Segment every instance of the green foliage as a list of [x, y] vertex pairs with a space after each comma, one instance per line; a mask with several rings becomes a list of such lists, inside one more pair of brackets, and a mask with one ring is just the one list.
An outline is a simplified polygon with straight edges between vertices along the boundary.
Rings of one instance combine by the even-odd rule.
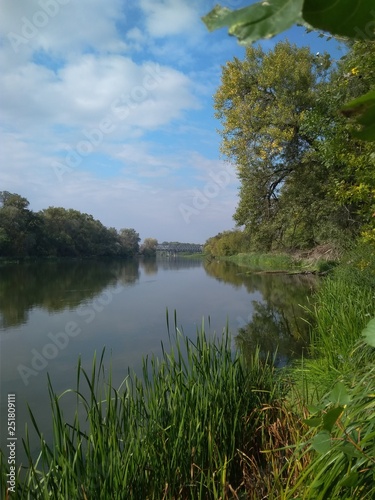
[[262, 254], [253, 252], [251, 253], [242, 253], [232, 256], [230, 260], [242, 266], [246, 266], [252, 271], [295, 271], [301, 270], [301, 262], [295, 260], [291, 255], [278, 253]]
[[143, 255], [147, 257], [154, 257], [156, 254], [157, 247], [158, 245], [158, 241], [154, 238], [146, 238], [140, 248], [140, 253]]
[[240, 43], [247, 44], [263, 38], [270, 38], [288, 29], [294, 24], [306, 23], [315, 29], [327, 31], [333, 34], [355, 39], [375, 39], [375, 31], [371, 21], [371, 16], [373, 5], [372, 0], [357, 0], [354, 10], [350, 0], [270, 0], [266, 2], [259, 2], [235, 11], [222, 7], [218, 5], [202, 19], [210, 31], [224, 27], [229, 25], [229, 34], [237, 37]]
[[229, 26], [229, 34], [237, 37], [240, 43], [247, 44], [258, 40], [262, 38], [269, 38], [291, 27], [294, 23], [302, 21], [301, 12], [303, 0], [275, 0], [268, 2], [260, 2], [235, 11], [217, 5], [211, 12], [202, 18], [207, 27], [210, 31], [227, 26]]
[[368, 28], [369, 21], [374, 5], [371, 0], [357, 0], [354, 10], [351, 0], [304, 0], [302, 13], [303, 17], [310, 25], [319, 30], [328, 31], [333, 34], [355, 39], [361, 39], [366, 38], [375, 39], [375, 31]]
[[[351, 0], [268, 0], [270, 1], [256, 3], [248, 7], [234, 11], [217, 6], [202, 19], [210, 31], [229, 25], [229, 34], [236, 36], [240, 43], [248, 44], [263, 38], [269, 38], [287, 29], [293, 24], [304, 24], [309, 28], [327, 31], [333, 34], [359, 40], [375, 40], [373, 0], [357, 0], [354, 8]], [[367, 94], [359, 101], [351, 101], [345, 111], [349, 110], [358, 116], [357, 121], [363, 128], [357, 135], [363, 140], [375, 141], [375, 119], [373, 105], [373, 94]]]
[[309, 117], [310, 110], [314, 108], [319, 90], [324, 87], [330, 63], [328, 57], [316, 58], [307, 48], [300, 49], [286, 42], [277, 44], [274, 50], [266, 53], [260, 48], [247, 48], [245, 61], [240, 61], [236, 58], [223, 68], [222, 83], [215, 95], [216, 116], [223, 124], [221, 150], [236, 167], [241, 184], [239, 203], [234, 218], [238, 225], [244, 225], [253, 248], [268, 251], [279, 247], [299, 248], [310, 247], [318, 242], [320, 229], [334, 210], [331, 200], [327, 195], [326, 173], [316, 160], [313, 145], [319, 131], [306, 128], [305, 124]]
[[28, 210], [29, 201], [19, 195], [4, 191], [0, 193], [0, 256], [13, 256], [20, 257], [30, 255], [35, 255], [42, 250], [43, 234], [43, 222], [40, 216]]
[[366, 326], [362, 333], [362, 335], [364, 338], [364, 342], [368, 345], [375, 347], [375, 319], [372, 319]]
[[351, 101], [343, 107], [342, 111], [345, 115], [350, 117], [359, 115], [357, 122], [362, 126], [361, 130], [352, 133], [362, 140], [372, 140], [375, 136], [375, 91], [373, 90]]
[[316, 29], [330, 32], [335, 35], [339, 35], [354, 39], [375, 39], [375, 32], [373, 28], [369, 27], [373, 5], [372, 0], [357, 0], [354, 9], [351, 0], [304, 0], [302, 13], [304, 20]]
[[[359, 333], [364, 326], [366, 321], [366, 314], [370, 314], [371, 310], [371, 299], [372, 295], [369, 291], [365, 291], [342, 281], [337, 281], [329, 277], [327, 282], [320, 292], [319, 302], [316, 308], [317, 322], [313, 334], [313, 338], [314, 344], [312, 348], [314, 353], [325, 354], [326, 364], [332, 368], [341, 369], [343, 365], [347, 363], [354, 341], [358, 338]], [[338, 297], [343, 298], [338, 302]]]
[[207, 240], [204, 246], [204, 253], [214, 257], [218, 257], [229, 256], [237, 254], [246, 249], [247, 245], [247, 235], [240, 231], [225, 231], [213, 237], [212, 237]]
[[91, 256], [111, 255], [116, 252], [116, 246], [117, 238], [114, 232], [104, 227], [100, 221], [94, 219], [92, 215], [87, 214], [71, 209], [66, 209], [59, 207], [50, 207], [40, 212], [43, 219], [48, 247], [47, 249], [48, 255], [53, 255], [58, 257]]
[[[374, 200], [375, 184], [375, 157], [373, 144], [358, 140], [351, 135], [351, 126], [338, 114], [338, 103], [357, 96], [375, 86], [375, 74], [373, 70], [375, 59], [375, 43], [356, 42], [351, 47], [345, 58], [339, 62], [337, 69], [333, 71], [329, 82], [315, 112], [310, 115], [310, 119], [317, 120], [311, 125], [315, 128], [319, 127], [323, 136], [313, 144], [318, 158], [327, 175], [328, 193], [336, 207], [336, 226], [346, 233], [347, 237], [360, 234], [368, 240], [372, 240], [375, 227], [373, 215], [375, 208]], [[312, 124], [306, 121], [307, 128]]]
[[[344, 377], [344, 381], [338, 380], [333, 388], [321, 402], [317, 411], [304, 421], [312, 430], [313, 437], [308, 440], [308, 448], [305, 443], [298, 448], [294, 459], [298, 459], [299, 453], [305, 453], [314, 450], [318, 453], [313, 456], [308, 466], [303, 470], [294, 486], [287, 491], [286, 498], [294, 498], [297, 493], [299, 498], [308, 499], [342, 498], [346, 499], [361, 498], [373, 498], [375, 493], [373, 470], [375, 465], [375, 396], [374, 392], [375, 382], [375, 371], [374, 367], [375, 353], [371, 353], [366, 363], [358, 356], [358, 352], [354, 351], [351, 358], [352, 366], [350, 372]], [[364, 346], [361, 342], [356, 348], [363, 350]]]
[[[92, 215], [75, 210], [58, 207], [50, 207], [39, 212], [35, 213], [27, 209], [29, 202], [19, 195], [3, 191], [0, 195], [0, 257], [37, 257], [41, 256], [66, 257], [119, 256], [131, 257], [139, 253], [139, 234], [133, 229], [121, 229], [118, 233], [115, 228], [106, 228], [99, 220], [95, 220]], [[151, 239], [145, 241], [145, 248], [151, 251], [155, 246], [155, 240]]]
[[[210, 340], [202, 330], [193, 342], [176, 330], [169, 351], [163, 350], [162, 359], [144, 359], [143, 381], [130, 373], [119, 389], [112, 386], [110, 373], [104, 377], [103, 354], [98, 362], [94, 357], [91, 373], [84, 370], [79, 361], [76, 388], [57, 396], [49, 381], [49, 388], [54, 429], [54, 443], [46, 442], [36, 420], [31, 413], [34, 428], [40, 439], [40, 452], [37, 458], [33, 457], [27, 437], [24, 444], [29, 460], [28, 469], [17, 478], [17, 498], [54, 498], [58, 499], [121, 498], [137, 499], [184, 498], [226, 498], [237, 489], [239, 493], [244, 490], [242, 478], [243, 455], [255, 453], [260, 444], [254, 437], [262, 414], [250, 419], [249, 415], [264, 404], [269, 407], [281, 393], [275, 381], [273, 364], [260, 361], [258, 352], [253, 353], [250, 367], [245, 366], [238, 354], [232, 353], [229, 332]], [[77, 398], [76, 413], [71, 422], [65, 421], [62, 411], [63, 399], [71, 394]], [[1, 473], [6, 474], [6, 466], [3, 460]]]
[[316, 326], [313, 330], [311, 358], [299, 363], [299, 367], [291, 370], [291, 375], [302, 390], [302, 398], [306, 404], [310, 403], [309, 412], [303, 422], [311, 429], [298, 440], [292, 461], [299, 463], [303, 458], [310, 457], [303, 469], [290, 471], [283, 498], [299, 498], [309, 500], [323, 500], [327, 498], [362, 499], [373, 498], [375, 494], [374, 480], [375, 452], [375, 377], [374, 320], [369, 321], [369, 317], [374, 316], [375, 264], [373, 245], [363, 244], [351, 250], [329, 278], [325, 280], [317, 294], [314, 312]]
[[304, 249], [329, 242], [339, 245], [360, 235], [367, 240], [375, 239], [374, 199], [375, 187], [375, 156], [372, 144], [361, 141], [350, 135], [350, 126], [339, 111], [341, 103], [371, 89], [375, 84], [375, 43], [355, 42], [346, 57], [335, 66], [331, 66], [327, 55], [315, 56], [306, 48], [300, 49], [286, 42], [277, 44], [274, 50], [266, 53], [259, 48], [249, 47], [243, 62], [236, 58], [223, 68], [222, 83], [215, 95], [216, 116], [222, 123], [222, 153], [235, 165], [240, 182], [239, 203], [233, 218], [239, 226], [244, 226], [248, 241], [247, 250]]
[[139, 246], [140, 238], [138, 234], [135, 229], [131, 228], [132, 229], [121, 229], [119, 232], [119, 237], [122, 248], [131, 256], [138, 254], [139, 250]]

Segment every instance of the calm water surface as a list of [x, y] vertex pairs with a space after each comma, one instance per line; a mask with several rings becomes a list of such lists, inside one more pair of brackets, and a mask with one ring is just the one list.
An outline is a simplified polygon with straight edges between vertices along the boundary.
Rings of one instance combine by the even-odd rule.
[[[25, 422], [29, 422], [26, 401], [30, 405], [47, 437], [51, 429], [46, 373], [50, 375], [54, 389], [59, 393], [75, 386], [77, 361], [81, 357], [84, 368], [90, 369], [95, 350], [99, 355], [106, 348], [106, 367], [111, 358], [114, 384], [119, 385], [128, 373], [128, 367], [140, 374], [142, 357], [161, 353], [161, 342], [168, 344], [165, 312], [168, 308], [171, 324], [176, 309], [178, 326], [189, 336], [193, 338], [203, 319], [209, 332], [221, 332], [227, 323], [236, 343], [249, 354], [258, 343], [264, 352], [278, 348], [278, 363], [283, 364], [300, 355], [305, 345], [305, 322], [300, 319], [302, 308], [316, 283], [312, 277], [265, 274], [247, 274], [247, 270], [227, 262], [211, 262], [179, 257], [153, 261], [75, 261], [2, 264], [0, 268], [0, 338], [1, 360], [1, 448], [5, 450], [6, 440], [5, 427], [7, 394], [15, 392], [17, 399], [17, 415], [18, 457], [23, 456], [20, 440], [24, 433]], [[71, 410], [67, 397], [67, 414]]]

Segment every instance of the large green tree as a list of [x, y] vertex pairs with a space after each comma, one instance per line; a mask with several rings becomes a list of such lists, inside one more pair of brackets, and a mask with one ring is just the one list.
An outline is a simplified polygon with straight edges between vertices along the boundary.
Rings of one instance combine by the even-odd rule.
[[235, 58], [223, 68], [222, 83], [215, 96], [216, 115], [222, 122], [222, 151], [235, 166], [241, 182], [238, 205], [234, 218], [237, 224], [245, 227], [253, 247], [269, 250], [276, 247], [299, 248], [310, 247], [317, 244], [355, 236], [361, 233], [368, 238], [375, 238], [374, 221], [375, 204], [374, 145], [356, 138], [351, 132], [352, 128], [340, 111], [342, 103], [367, 91], [375, 86], [375, 46], [373, 42], [356, 42], [349, 47], [347, 56], [336, 65], [331, 65], [328, 55], [313, 54], [306, 48], [298, 48], [285, 41], [276, 45], [275, 49], [266, 53], [258, 47], [248, 47], [244, 61]]
[[156, 252], [158, 244], [158, 243], [157, 239], [153, 238], [146, 238], [143, 242], [140, 248], [140, 253], [146, 257], [152, 257], [156, 256]]
[[7, 256], [22, 257], [32, 255], [36, 255], [40, 249], [40, 245], [43, 231], [43, 222], [38, 215], [28, 209], [29, 203], [27, 199], [15, 193], [11, 193], [7, 191], [0, 191], [0, 256]]
[[[222, 152], [236, 167], [241, 184], [239, 204], [234, 217], [238, 225], [244, 225], [255, 243], [268, 251], [274, 245], [310, 245], [314, 239], [314, 227], [318, 225], [325, 212], [312, 210], [308, 192], [291, 206], [289, 199], [298, 195], [305, 180], [317, 167], [313, 149], [314, 133], [304, 126], [306, 114], [314, 108], [320, 88], [325, 85], [330, 65], [328, 56], [315, 56], [306, 48], [299, 48], [287, 42], [276, 44], [275, 50], [266, 53], [260, 47], [249, 47], [246, 52], [246, 58], [242, 61], [236, 58], [223, 68], [222, 82], [215, 96], [216, 115], [222, 122]], [[296, 238], [300, 228], [309, 226], [310, 232]], [[325, 193], [318, 193], [318, 198], [323, 198]], [[320, 184], [314, 188], [324, 189]]]
[[139, 253], [139, 234], [133, 229], [123, 229], [119, 232], [114, 228], [108, 228], [89, 214], [72, 209], [66, 209], [62, 207], [50, 207], [37, 213], [28, 209], [29, 203], [27, 199], [17, 194], [6, 191], [0, 191], [0, 257], [54, 256], [62, 257], [116, 256], [131, 257]]
[[116, 231], [106, 228], [100, 221], [95, 220], [93, 216], [73, 209], [67, 209], [60, 207], [50, 207], [40, 212], [45, 222], [45, 229], [48, 236], [48, 254], [60, 256], [88, 256], [115, 255], [120, 253], [121, 247], [119, 241], [119, 237]]

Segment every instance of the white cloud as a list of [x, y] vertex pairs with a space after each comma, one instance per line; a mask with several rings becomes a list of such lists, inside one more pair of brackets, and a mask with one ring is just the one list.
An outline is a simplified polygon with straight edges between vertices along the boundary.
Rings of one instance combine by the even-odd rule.
[[[160, 239], [177, 239], [200, 242], [230, 223], [237, 192], [231, 184], [186, 223], [179, 208], [182, 203], [192, 203], [191, 189], [203, 190], [211, 180], [210, 171], [222, 169], [222, 164], [195, 152], [205, 142], [212, 149], [212, 130], [208, 131], [202, 106], [211, 106], [207, 99], [213, 85], [203, 56], [199, 61], [199, 69], [192, 73], [191, 65], [197, 63], [198, 49], [207, 55], [207, 44], [198, 45], [206, 32], [199, 18], [203, 7], [198, 0], [142, 0], [136, 5], [120, 0], [0, 0], [2, 11], [0, 22], [1, 39], [0, 48], [2, 114], [0, 123], [3, 167], [0, 171], [0, 188], [18, 193], [29, 199], [34, 211], [51, 205], [77, 209], [92, 214], [108, 226], [137, 228], [142, 237], [154, 236]], [[81, 155], [79, 164], [69, 169], [59, 179], [53, 166], [57, 160], [64, 165], [68, 151], [77, 153], [83, 141], [91, 141], [91, 154]], [[199, 114], [188, 113], [199, 109]]]
[[141, 31], [139, 27], [132, 27], [126, 34], [127, 46], [128, 44], [129, 49], [133, 50], [138, 51], [142, 50], [147, 43], [147, 38], [143, 32]]
[[148, 62], [137, 64], [127, 57], [117, 56], [98, 56], [91, 54], [86, 54], [56, 71], [31, 62], [17, 68], [13, 68], [4, 74], [0, 84], [0, 89], [3, 100], [3, 119], [34, 134], [42, 128], [48, 129], [54, 125], [62, 125], [79, 129], [98, 126], [103, 119], [110, 118], [119, 131], [123, 132], [130, 128], [150, 129], [165, 124], [181, 115], [184, 109], [195, 108], [197, 104], [191, 90], [191, 82], [184, 74], [168, 67], [164, 67]]
[[5, 41], [13, 49], [15, 54], [21, 54], [30, 50], [36, 51], [40, 50], [66, 58], [90, 49], [103, 52], [117, 51], [127, 48], [117, 33], [116, 23], [124, 19], [123, 6], [122, 0], [82, 0], [78, 2], [73, 0], [20, 0], [16, 2], [12, 0], [3, 0], [0, 31]]
[[[168, 155], [159, 151], [155, 153], [151, 151], [152, 145], [146, 143], [138, 142], [135, 144], [123, 144], [121, 148], [115, 156], [124, 164], [123, 170], [124, 174], [135, 173], [142, 179], [151, 179], [155, 180], [157, 178], [165, 179], [172, 176], [175, 172], [181, 169], [181, 157], [176, 155]], [[156, 187], [155, 183], [152, 184]]]
[[180, 0], [141, 0], [140, 4], [145, 16], [146, 29], [151, 36], [157, 38], [162, 38], [168, 36], [184, 34], [191, 34], [200, 23], [199, 14], [194, 1]]

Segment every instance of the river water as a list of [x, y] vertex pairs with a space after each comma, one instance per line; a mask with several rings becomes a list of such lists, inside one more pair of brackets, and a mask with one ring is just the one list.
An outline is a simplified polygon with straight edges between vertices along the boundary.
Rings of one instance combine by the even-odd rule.
[[140, 375], [143, 356], [161, 353], [161, 342], [168, 346], [166, 310], [172, 327], [176, 310], [177, 324], [188, 337], [194, 337], [203, 320], [207, 331], [220, 333], [227, 324], [233, 336], [233, 342], [249, 354], [258, 343], [264, 353], [278, 348], [276, 363], [282, 365], [301, 355], [306, 345], [306, 322], [300, 318], [307, 315], [303, 310], [316, 283], [313, 277], [278, 274], [249, 274], [247, 270], [231, 263], [178, 257], [172, 257], [154, 260], [114, 261], [110, 260], [62, 261], [48, 261], [0, 264], [1, 436], [1, 447], [4, 451], [7, 441], [6, 428], [7, 394], [15, 394], [17, 403], [17, 448], [19, 457], [23, 457], [21, 441], [26, 422], [30, 422], [26, 402], [30, 405], [42, 430], [47, 437], [51, 430], [50, 407], [47, 386], [47, 372], [57, 393], [75, 387], [77, 363], [80, 356], [83, 366], [89, 371], [95, 351], [99, 357], [105, 347], [105, 364], [111, 360], [114, 385], [119, 385], [126, 376], [129, 368]]

